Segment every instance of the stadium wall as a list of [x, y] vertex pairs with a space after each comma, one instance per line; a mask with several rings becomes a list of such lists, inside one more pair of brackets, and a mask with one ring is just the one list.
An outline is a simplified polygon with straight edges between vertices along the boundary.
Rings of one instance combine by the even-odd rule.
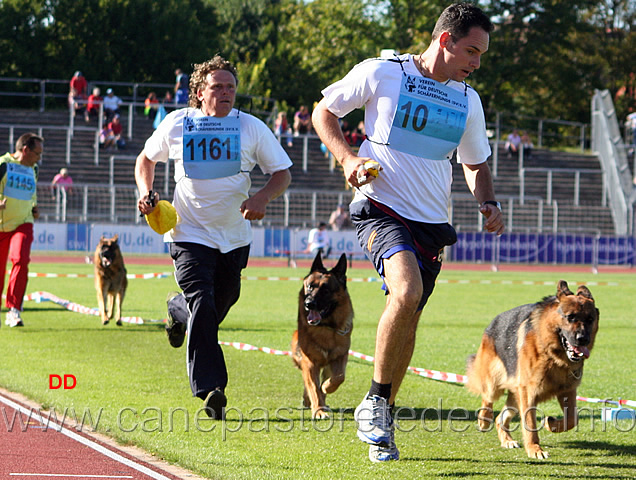
[[[583, 234], [554, 234], [510, 233], [498, 237], [484, 232], [458, 232], [458, 243], [445, 250], [445, 260], [466, 262], [552, 264], [615, 265], [634, 266], [636, 262], [635, 253], [636, 243], [634, 237], [624, 236], [607, 236]], [[161, 236], [152, 231], [147, 225], [121, 225], [105, 223], [86, 224], [78, 223], [35, 223], [33, 251], [77, 251], [92, 252], [101, 236], [111, 237], [118, 233], [121, 250], [125, 253], [167, 254], [168, 250]], [[252, 256], [271, 257], [308, 258], [311, 254], [305, 253], [309, 229], [291, 228], [273, 228], [253, 227], [254, 239], [251, 250]], [[357, 241], [355, 232], [349, 231], [329, 232], [333, 257], [343, 252], [354, 258], [363, 258], [364, 254]]]

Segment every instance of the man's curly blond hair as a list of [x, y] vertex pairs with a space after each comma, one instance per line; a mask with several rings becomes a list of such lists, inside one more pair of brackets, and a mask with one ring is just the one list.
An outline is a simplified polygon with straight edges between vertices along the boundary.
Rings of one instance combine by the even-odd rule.
[[212, 59], [200, 64], [194, 64], [194, 70], [189, 81], [189, 106], [195, 108], [200, 108], [202, 103], [197, 97], [197, 91], [200, 89], [204, 89], [207, 83], [207, 75], [216, 70], [225, 70], [230, 72], [234, 77], [238, 86], [238, 77], [236, 69], [231, 62], [228, 61], [219, 55], [215, 55]]

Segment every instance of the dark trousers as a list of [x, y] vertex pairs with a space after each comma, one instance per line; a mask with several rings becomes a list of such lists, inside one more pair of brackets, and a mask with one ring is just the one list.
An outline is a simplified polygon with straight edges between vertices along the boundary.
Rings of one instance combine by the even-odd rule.
[[190, 384], [193, 395], [203, 399], [215, 388], [225, 389], [228, 382], [227, 370], [222, 350], [218, 342], [218, 332], [219, 326], [226, 316], [231, 306], [238, 300], [240, 293], [240, 279], [242, 269], [246, 267], [249, 254], [249, 246], [241, 247], [224, 254], [217, 249], [194, 243], [178, 242], [170, 244], [170, 255], [174, 261], [176, 282], [183, 291], [189, 313], [187, 333], [187, 362]]

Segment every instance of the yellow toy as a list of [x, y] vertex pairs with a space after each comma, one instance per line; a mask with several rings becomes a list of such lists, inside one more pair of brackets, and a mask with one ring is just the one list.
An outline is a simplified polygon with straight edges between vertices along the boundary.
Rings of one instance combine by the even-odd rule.
[[178, 221], [178, 215], [173, 205], [169, 202], [165, 200], [160, 200], [155, 207], [155, 209], [149, 214], [144, 216], [148, 224], [153, 230], [159, 234], [163, 234], [174, 228]]

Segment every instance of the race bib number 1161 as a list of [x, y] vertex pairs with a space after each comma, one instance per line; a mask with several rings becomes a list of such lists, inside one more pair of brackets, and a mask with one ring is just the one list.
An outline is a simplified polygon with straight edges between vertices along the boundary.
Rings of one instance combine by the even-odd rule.
[[184, 119], [183, 144], [183, 163], [186, 176], [197, 179], [210, 179], [227, 177], [239, 173], [241, 165], [240, 156], [240, 121], [238, 117], [198, 117], [192, 118], [188, 117]]

